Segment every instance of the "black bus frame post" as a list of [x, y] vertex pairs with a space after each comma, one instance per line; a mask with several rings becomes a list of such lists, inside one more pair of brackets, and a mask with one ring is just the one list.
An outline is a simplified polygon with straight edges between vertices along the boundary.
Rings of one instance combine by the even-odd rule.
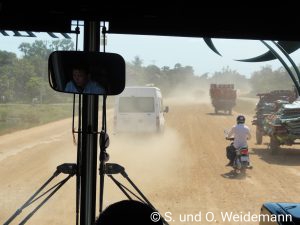
[[[81, 160], [81, 166], [80, 170], [81, 174], [81, 182], [80, 217], [80, 225], [90, 225], [94, 224], [95, 220], [96, 202], [96, 191], [97, 169], [97, 144], [98, 122], [98, 95], [83, 95], [82, 112], [82, 122], [81, 147], [82, 151]], [[100, 46], [100, 22], [90, 21], [85, 21], [84, 30], [84, 51], [88, 51], [93, 52], [98, 51]]]

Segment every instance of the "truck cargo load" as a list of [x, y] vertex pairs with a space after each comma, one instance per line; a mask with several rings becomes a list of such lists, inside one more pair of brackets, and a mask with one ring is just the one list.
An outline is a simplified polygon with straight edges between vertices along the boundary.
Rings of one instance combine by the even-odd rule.
[[269, 123], [269, 118], [267, 121], [267, 116], [274, 113], [278, 111], [278, 109], [282, 107], [282, 105], [287, 104], [294, 102], [296, 98], [296, 94], [295, 91], [291, 90], [276, 90], [266, 93], [258, 93], [257, 96], [259, 97], [259, 101], [256, 105], [256, 111], [252, 124], [256, 126], [256, 140], [257, 144], [262, 144], [263, 136], [269, 135], [268, 132], [265, 127], [266, 127], [266, 123]]
[[232, 114], [232, 109], [236, 104], [236, 98], [237, 96], [236, 91], [234, 88], [234, 84], [211, 84], [210, 87], [210, 95], [212, 104], [215, 110], [215, 114], [216, 114], [220, 111], [224, 111], [224, 113]]

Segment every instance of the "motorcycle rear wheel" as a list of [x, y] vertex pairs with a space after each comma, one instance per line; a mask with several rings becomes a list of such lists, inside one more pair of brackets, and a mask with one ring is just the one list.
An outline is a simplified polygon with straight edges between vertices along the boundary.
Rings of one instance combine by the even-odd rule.
[[244, 178], [246, 175], [246, 168], [241, 167], [243, 168], [239, 169], [236, 168], [234, 171], [236, 175], [235, 174], [236, 178]]

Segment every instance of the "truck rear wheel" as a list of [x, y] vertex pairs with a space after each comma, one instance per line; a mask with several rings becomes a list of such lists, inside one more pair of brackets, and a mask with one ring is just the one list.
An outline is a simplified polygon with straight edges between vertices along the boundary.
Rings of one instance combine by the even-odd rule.
[[278, 140], [273, 136], [271, 136], [270, 139], [270, 149], [272, 154], [274, 154], [278, 153], [278, 152], [280, 148], [280, 144]]
[[258, 144], [262, 144], [263, 135], [259, 128], [257, 126], [256, 129], [256, 143]]

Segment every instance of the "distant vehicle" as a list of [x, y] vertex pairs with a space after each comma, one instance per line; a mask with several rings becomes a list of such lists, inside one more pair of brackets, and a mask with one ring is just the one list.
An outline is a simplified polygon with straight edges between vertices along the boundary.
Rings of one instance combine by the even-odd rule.
[[237, 95], [236, 94], [236, 90], [234, 90], [234, 85], [232, 84], [211, 84], [210, 87], [210, 95], [212, 104], [214, 107], [215, 114], [216, 114], [220, 111], [224, 111], [224, 113], [232, 114], [232, 109], [236, 104], [236, 99]]
[[134, 87], [125, 87], [124, 91], [119, 95], [115, 97], [114, 127], [114, 133], [131, 132], [163, 132], [164, 130], [165, 122], [164, 113], [167, 113], [169, 109], [167, 105], [164, 109], [162, 95], [160, 89], [156, 87], [151, 87], [138, 86]]

